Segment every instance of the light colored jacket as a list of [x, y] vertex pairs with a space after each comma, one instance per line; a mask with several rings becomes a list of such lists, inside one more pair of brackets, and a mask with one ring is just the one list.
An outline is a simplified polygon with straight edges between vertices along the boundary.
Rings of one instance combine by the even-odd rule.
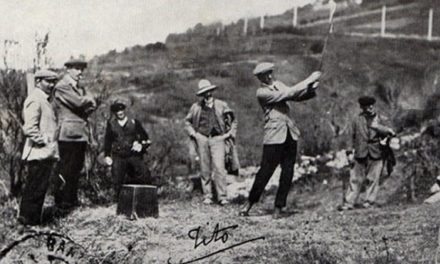
[[57, 128], [57, 121], [53, 107], [48, 100], [48, 95], [39, 88], [35, 88], [29, 95], [24, 102], [23, 115], [24, 121], [23, 132], [26, 137], [25, 143], [22, 156], [22, 159], [28, 161], [50, 159], [59, 159], [57, 136], [58, 129]]
[[54, 96], [55, 96], [55, 101], [56, 111], [58, 115], [60, 126], [59, 141], [80, 142], [85, 142], [90, 141], [90, 132], [89, 125], [87, 121], [88, 116], [96, 109], [96, 101], [92, 96], [87, 94], [84, 88], [78, 86], [78, 82], [73, 79], [69, 74], [65, 74], [61, 80], [56, 84]]
[[[185, 129], [189, 136], [193, 137], [196, 133], [199, 126], [200, 116], [202, 108], [201, 102], [195, 102], [191, 107], [185, 119]], [[218, 99], [214, 99], [214, 106], [215, 112], [219, 126], [222, 134], [226, 133], [225, 114], [228, 113], [234, 113], [229, 107], [226, 102]], [[230, 130], [227, 132], [234, 138], [236, 137], [237, 125], [237, 120], [236, 118], [232, 121]]]
[[391, 133], [391, 129], [383, 124], [384, 121], [382, 117], [376, 114], [374, 117], [368, 118], [362, 113], [354, 118], [352, 125], [352, 136], [354, 151], [354, 158], [365, 158], [369, 156], [374, 159], [382, 159], [382, 149], [380, 145], [379, 141]]
[[287, 137], [288, 130], [293, 140], [299, 140], [300, 132], [294, 119], [290, 117], [290, 108], [287, 102], [290, 101], [300, 101], [307, 100], [314, 97], [316, 95], [314, 90], [309, 89], [305, 81], [299, 83], [293, 87], [289, 87], [279, 81], [274, 81], [272, 85], [268, 85], [262, 84], [263, 86], [257, 90], [257, 98], [264, 113], [264, 137], [263, 144], [269, 145], [270, 144], [280, 144], [284, 143]]

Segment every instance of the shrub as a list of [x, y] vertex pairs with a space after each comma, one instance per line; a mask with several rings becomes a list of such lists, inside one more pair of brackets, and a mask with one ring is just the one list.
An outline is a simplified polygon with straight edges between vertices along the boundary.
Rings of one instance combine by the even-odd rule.
[[316, 42], [315, 42], [311, 45], [310, 50], [312, 53], [313, 54], [318, 54], [322, 53], [324, 47], [324, 43], [322, 41], [318, 41]]
[[17, 196], [20, 192], [22, 181], [23, 181], [24, 169], [23, 163], [21, 159], [21, 153], [24, 142], [24, 138], [21, 127], [23, 123], [22, 116], [22, 109], [26, 94], [26, 86], [25, 73], [13, 70], [0, 70], [0, 105], [2, 106], [0, 112], [0, 165], [0, 180], [9, 180], [9, 186], [12, 195]]

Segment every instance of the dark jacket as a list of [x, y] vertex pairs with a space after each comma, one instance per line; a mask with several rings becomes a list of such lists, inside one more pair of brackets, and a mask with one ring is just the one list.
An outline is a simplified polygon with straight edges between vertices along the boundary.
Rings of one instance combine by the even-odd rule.
[[[200, 116], [202, 109], [202, 102], [195, 102], [191, 107], [185, 119], [185, 129], [189, 136], [193, 136], [197, 131], [199, 127]], [[216, 117], [217, 117], [217, 121], [220, 127], [222, 134], [226, 133], [225, 114], [233, 112], [229, 107], [227, 103], [223, 101], [218, 99], [214, 99], [214, 106]], [[231, 124], [228, 133], [234, 138], [236, 137], [237, 121], [234, 119]]]
[[380, 144], [380, 140], [387, 136], [391, 134], [389, 127], [383, 125], [383, 120], [380, 116], [376, 115], [372, 117], [367, 117], [364, 113], [360, 113], [353, 121], [352, 126], [352, 136], [354, 151], [354, 157], [358, 159], [365, 158], [369, 156], [373, 159], [381, 159], [383, 155], [382, 148]]
[[59, 141], [82, 142], [86, 142], [90, 141], [90, 131], [87, 119], [88, 117], [97, 107], [95, 99], [90, 95], [88, 95], [84, 88], [78, 86], [78, 82], [73, 79], [69, 74], [65, 74], [61, 80], [56, 84], [54, 93], [55, 101], [55, 109], [58, 116], [60, 129], [59, 136]]
[[[124, 126], [120, 126], [118, 122], [114, 117], [107, 122], [107, 125], [105, 135], [104, 150], [105, 156], [115, 156], [126, 157], [134, 155], [142, 155], [145, 151], [148, 144], [149, 136], [138, 120], [129, 118]], [[139, 153], [131, 151], [132, 145], [136, 141], [143, 145], [143, 150]]]

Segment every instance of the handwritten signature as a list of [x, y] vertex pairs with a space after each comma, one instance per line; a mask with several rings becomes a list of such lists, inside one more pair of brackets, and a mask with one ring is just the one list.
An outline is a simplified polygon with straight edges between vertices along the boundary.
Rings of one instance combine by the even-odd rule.
[[[217, 242], [219, 241], [224, 244], [228, 241], [230, 235], [232, 234], [229, 232], [239, 227], [235, 225], [228, 226], [221, 228], [219, 222], [215, 226], [213, 231], [210, 237], [201, 236], [202, 231], [202, 226], [198, 226], [197, 228], [191, 229], [188, 233], [188, 237], [194, 241], [194, 250], [200, 246], [206, 246], [213, 242]], [[195, 262], [212, 256], [239, 246], [252, 242], [259, 240], [264, 240], [265, 238], [264, 236], [260, 236], [252, 239], [246, 240], [236, 244], [229, 246], [206, 255], [201, 257], [186, 261], [181, 260], [178, 264], [186, 264]], [[171, 257], [168, 260], [168, 264], [172, 264]], [[206, 224], [209, 225], [209, 223]]]

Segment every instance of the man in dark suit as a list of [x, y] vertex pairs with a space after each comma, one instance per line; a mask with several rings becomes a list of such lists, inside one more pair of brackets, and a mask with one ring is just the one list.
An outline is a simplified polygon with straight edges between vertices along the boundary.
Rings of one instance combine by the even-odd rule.
[[112, 166], [112, 173], [115, 192], [115, 198], [117, 202], [123, 184], [152, 184], [152, 180], [148, 169], [144, 163], [143, 156], [151, 142], [147, 133], [140, 122], [136, 119], [130, 118], [126, 115], [126, 104], [121, 100], [115, 100], [110, 107], [113, 116], [107, 123], [104, 146], [105, 162], [108, 166]]
[[361, 188], [365, 180], [368, 179], [369, 183], [366, 190], [365, 201], [362, 206], [367, 208], [375, 205], [377, 194], [379, 190], [379, 184], [380, 176], [382, 172], [384, 163], [383, 158], [383, 149], [379, 142], [386, 137], [395, 135], [394, 131], [390, 128], [383, 125], [383, 118], [376, 113], [374, 106], [376, 101], [373, 97], [365, 96], [359, 98], [358, 102], [362, 111], [359, 115], [355, 117], [352, 123], [352, 137], [354, 152], [354, 166], [350, 173], [349, 187], [345, 197], [345, 203], [338, 209], [343, 210], [348, 210], [353, 209], [359, 197]]
[[257, 98], [264, 112], [264, 118], [265, 122], [264, 129], [263, 153], [262, 157], [261, 166], [257, 174], [249, 195], [248, 201], [241, 210], [240, 215], [247, 216], [250, 210], [259, 199], [265, 187], [277, 166], [281, 164], [281, 170], [280, 182], [275, 201], [275, 208], [273, 216], [275, 219], [281, 217], [283, 207], [285, 207], [287, 197], [292, 181], [297, 148], [297, 141], [300, 135], [300, 132], [294, 120], [289, 116], [290, 108], [287, 101], [300, 101], [307, 100], [316, 96], [315, 91], [321, 72], [313, 72], [309, 77], [295, 85], [290, 87], [279, 81], [273, 80], [273, 71], [274, 65], [271, 63], [259, 63], [252, 73], [260, 80], [261, 86], [257, 91]]
[[97, 103], [94, 97], [87, 93], [86, 89], [78, 84], [87, 65], [85, 61], [72, 59], [65, 63], [66, 73], [56, 85], [54, 94], [55, 100], [55, 108], [58, 116], [60, 129], [58, 141], [59, 143], [60, 159], [56, 184], [55, 188], [55, 203], [58, 208], [67, 210], [71, 209], [79, 204], [78, 197], [78, 185], [80, 174], [84, 164], [87, 145], [90, 142], [91, 138], [88, 120], [89, 115], [96, 109]]

